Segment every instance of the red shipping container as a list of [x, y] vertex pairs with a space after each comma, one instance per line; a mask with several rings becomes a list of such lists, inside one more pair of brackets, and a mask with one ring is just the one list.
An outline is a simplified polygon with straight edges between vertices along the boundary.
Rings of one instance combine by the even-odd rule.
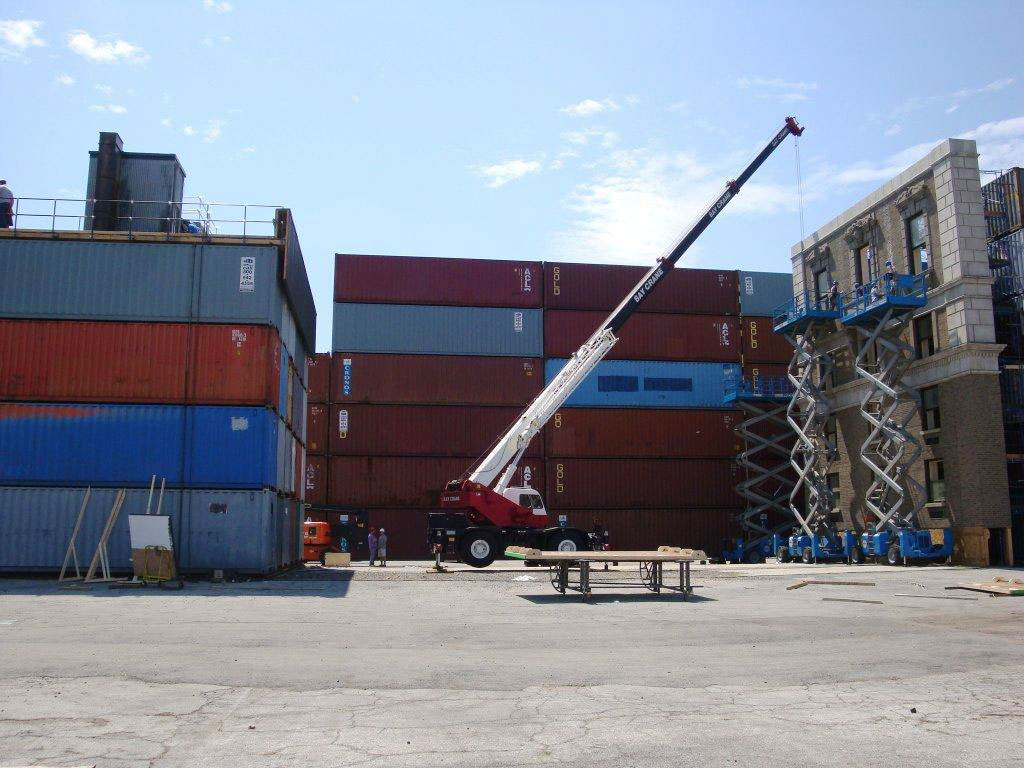
[[608, 529], [611, 550], [653, 550], [660, 546], [676, 546], [703, 550], [711, 557], [722, 551], [723, 541], [738, 536], [740, 531], [736, 518], [740, 509], [713, 508], [703, 509], [584, 510], [573, 510], [566, 513], [568, 525], [589, 531], [599, 524]]
[[236, 405], [247, 404], [262, 404], [276, 408], [279, 396], [280, 380], [281, 343], [277, 330], [269, 326], [192, 324], [191, 386], [188, 398], [190, 403]]
[[293, 467], [293, 487], [295, 497], [301, 501], [305, 499], [305, 465], [306, 459], [305, 452], [303, 447], [297, 438], [292, 438], [292, 445]]
[[397, 404], [409, 403], [471, 405], [527, 405], [544, 387], [544, 368], [542, 360], [535, 358], [346, 353], [334, 353], [332, 357], [331, 402]]
[[9, 400], [75, 402], [252, 405], [278, 406], [280, 341], [277, 331], [266, 326], [168, 323], [129, 323], [65, 320], [4, 320], [0, 320], [0, 398]]
[[[568, 263], [547, 263], [545, 267], [545, 307], [556, 309], [601, 310], [607, 312], [618, 306], [646, 274], [648, 267]], [[691, 314], [738, 315], [738, 279], [735, 271], [676, 268], [669, 271], [642, 305], [640, 311]]]
[[768, 317], [754, 317], [746, 316], [741, 318], [741, 331], [743, 356], [744, 362], [765, 362], [788, 363], [794, 353], [794, 347], [785, 336], [774, 333], [772, 319]]
[[[330, 457], [328, 504], [332, 505], [354, 507], [438, 508], [440, 494], [447, 483], [460, 477], [477, 460], [467, 457], [456, 458], [402, 457]], [[531, 488], [544, 489], [544, 467], [541, 459], [524, 459], [516, 473], [514, 484], [520, 484], [529, 476]]]
[[[462, 456], [483, 454], [493, 440], [512, 424], [520, 414], [520, 409], [488, 406], [476, 407], [459, 406], [335, 404], [330, 407], [329, 445], [331, 455], [414, 456]], [[531, 457], [542, 457], [542, 442], [539, 435], [529, 446], [525, 455]]]
[[328, 405], [319, 403], [312, 403], [307, 406], [306, 431], [306, 448], [308, 454], [324, 454], [328, 452], [329, 438], [329, 426], [330, 422]]
[[547, 492], [545, 500], [549, 509], [607, 509], [726, 507], [736, 507], [737, 499], [734, 488], [739, 478], [739, 469], [731, 459], [553, 459], [547, 461]]
[[543, 277], [540, 262], [336, 254], [334, 301], [346, 302], [537, 308], [542, 306]]
[[737, 411], [714, 410], [577, 408], [565, 408], [555, 414], [545, 428], [545, 455], [549, 458], [623, 458], [640, 457], [663, 458], [732, 458], [742, 449], [733, 430], [742, 418]]
[[[737, 318], [725, 316], [639, 313], [631, 317], [621, 330], [619, 340], [607, 355], [606, 359], [739, 362], [741, 346]], [[604, 312], [547, 310], [544, 317], [544, 354], [549, 357], [567, 357], [574, 353], [594, 332], [607, 317]]]
[[329, 402], [331, 361], [331, 353], [317, 353], [307, 358], [307, 398], [310, 403], [324, 403]]
[[328, 460], [325, 456], [307, 455], [306, 460], [304, 489], [305, 487], [305, 502], [314, 505], [326, 505], [328, 484]]

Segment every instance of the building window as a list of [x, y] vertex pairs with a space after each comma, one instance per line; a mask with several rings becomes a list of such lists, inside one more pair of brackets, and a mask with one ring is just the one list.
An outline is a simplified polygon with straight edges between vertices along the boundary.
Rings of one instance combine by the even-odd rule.
[[840, 506], [840, 491], [839, 487], [840, 479], [839, 473], [831, 473], [826, 476], [827, 483], [832, 495], [833, 510], [838, 510]]
[[823, 305], [824, 299], [828, 296], [829, 290], [829, 282], [828, 273], [826, 269], [822, 269], [814, 273], [814, 279], [816, 303], [819, 307]]
[[926, 493], [927, 503], [932, 504], [940, 504], [945, 502], [946, 496], [945, 492], [944, 469], [944, 464], [942, 460], [925, 460], [926, 488]]
[[924, 431], [929, 431], [941, 429], [941, 417], [939, 405], [939, 399], [938, 386], [932, 386], [920, 390], [922, 405], [922, 427]]
[[871, 282], [875, 276], [874, 267], [873, 249], [868, 245], [864, 245], [855, 250], [856, 257], [855, 270], [857, 283], [861, 286]]
[[914, 332], [916, 355], [917, 359], [922, 359], [935, 354], [934, 338], [932, 320], [932, 314], [928, 313], [915, 319], [913, 324]]
[[838, 452], [837, 427], [837, 421], [835, 416], [831, 416], [826, 420], [825, 427], [825, 440], [829, 447], [834, 451]]
[[920, 213], [907, 220], [908, 261], [911, 274], [919, 274], [929, 270], [929, 257], [927, 247], [927, 217], [925, 213]]

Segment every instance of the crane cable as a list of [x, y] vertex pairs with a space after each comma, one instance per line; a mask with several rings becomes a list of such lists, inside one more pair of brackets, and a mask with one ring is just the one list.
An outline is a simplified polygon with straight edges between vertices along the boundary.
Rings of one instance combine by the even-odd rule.
[[799, 144], [799, 136], [794, 136], [795, 159], [797, 186], [799, 216], [800, 228], [800, 235], [801, 245], [805, 237], [805, 226], [802, 179], [801, 164]]

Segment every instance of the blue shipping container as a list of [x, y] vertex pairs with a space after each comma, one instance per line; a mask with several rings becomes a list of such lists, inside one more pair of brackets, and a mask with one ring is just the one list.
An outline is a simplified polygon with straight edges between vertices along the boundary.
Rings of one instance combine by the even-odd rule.
[[284, 428], [277, 415], [267, 408], [196, 406], [48, 404], [0, 403], [0, 485], [101, 486], [147, 486], [153, 474], [165, 478], [169, 487], [218, 488], [282, 488], [288, 483], [288, 469], [277, 460], [278, 430]]
[[776, 308], [793, 298], [793, 282], [791, 273], [758, 272], [740, 271], [738, 281], [740, 297], [740, 314], [747, 316], [771, 316]]
[[[605, 360], [586, 378], [567, 401], [565, 407], [664, 408], [726, 408], [724, 401], [726, 379], [738, 373], [739, 365], [704, 362], [670, 362]], [[566, 364], [566, 359], [548, 359], [545, 363], [545, 380], [549, 383]]]
[[543, 356], [543, 310], [479, 307], [334, 303], [333, 351], [359, 352], [538, 357]]
[[[206, 572], [219, 569], [265, 574], [298, 561], [301, 557], [301, 521], [297, 502], [279, 498], [273, 491], [198, 490], [194, 491], [165, 490], [159, 513], [170, 517], [172, 540], [179, 568], [184, 572]], [[86, 488], [0, 487], [0, 571], [59, 571]], [[80, 569], [84, 576], [118, 491], [112, 488], [93, 488], [76, 543]], [[123, 572], [132, 570], [128, 515], [145, 514], [149, 489], [131, 489], [128, 493], [107, 545], [112, 570]], [[156, 513], [158, 493], [154, 493], [150, 511]]]

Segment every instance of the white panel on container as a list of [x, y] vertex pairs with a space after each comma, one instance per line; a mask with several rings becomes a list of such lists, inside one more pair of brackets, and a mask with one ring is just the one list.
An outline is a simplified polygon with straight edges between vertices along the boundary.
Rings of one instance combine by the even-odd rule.
[[132, 550], [155, 546], [162, 547], [166, 549], [172, 549], [170, 526], [170, 517], [163, 515], [129, 515], [129, 531]]

